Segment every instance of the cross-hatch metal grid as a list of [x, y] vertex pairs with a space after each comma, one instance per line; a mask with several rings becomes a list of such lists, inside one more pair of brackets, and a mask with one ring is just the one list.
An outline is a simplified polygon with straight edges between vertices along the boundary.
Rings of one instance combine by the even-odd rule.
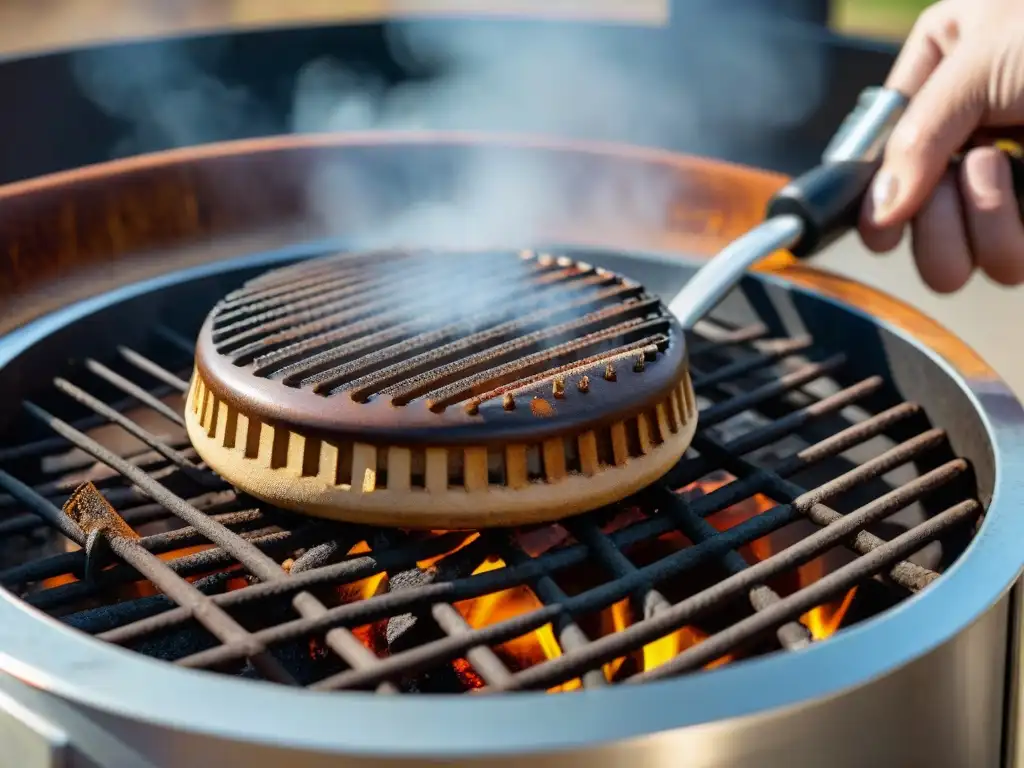
[[[643, 513], [618, 528], [608, 528], [608, 509], [565, 521], [561, 545], [530, 554], [516, 530], [486, 532], [467, 543], [466, 533], [420, 535], [320, 521], [276, 510], [234, 491], [201, 465], [182, 434], [165, 440], [125, 414], [141, 405], [181, 428], [180, 400], [189, 385], [179, 374], [191, 367], [192, 346], [182, 334], [161, 327], [165, 353], [159, 363], [123, 346], [105, 363], [88, 359], [81, 377], [122, 396], [105, 400], [89, 393], [90, 382], [53, 381], [58, 390], [79, 403], [89, 415], [64, 421], [31, 402], [24, 407], [55, 434], [0, 452], [0, 545], [49, 526], [84, 549], [29, 560], [0, 571], [0, 582], [32, 604], [97, 637], [193, 668], [226, 668], [290, 685], [395, 692], [405, 680], [467, 660], [485, 691], [544, 689], [578, 679], [585, 688], [609, 683], [603, 666], [737, 601], [748, 604], [745, 614], [652, 670], [632, 670], [621, 682], [633, 683], [694, 671], [757, 639], [774, 636], [775, 647], [798, 649], [813, 641], [799, 617], [875, 577], [904, 594], [919, 591], [939, 574], [905, 559], [951, 529], [981, 517], [982, 507], [962, 490], [968, 463], [954, 458], [844, 515], [829, 505], [841, 496], [947, 445], [943, 431], [924, 426], [911, 437], [809, 490], [790, 478], [921, 417], [921, 407], [904, 401], [858, 420], [768, 464], [749, 455], [880, 394], [886, 387], [881, 377], [866, 378], [821, 397], [807, 397], [807, 386], [834, 375], [846, 362], [842, 355], [809, 363], [810, 339], [767, 339], [765, 329], [706, 323], [690, 338], [693, 384], [705, 401], [693, 452], [666, 479], [628, 502]], [[484, 626], [471, 627], [453, 604], [526, 585], [543, 607]], [[61, 476], [23, 483], [13, 470], [66, 452], [71, 445], [88, 456], [97, 488], [80, 487], [69, 515], [60, 508], [80, 480]], [[561, 654], [524, 668], [511, 668], [495, 647], [551, 623]], [[942, 488], [951, 506], [886, 542], [864, 529]], [[839, 545], [857, 553], [850, 563], [787, 595], [766, 584]], [[815, 524], [816, 532], [758, 562], [739, 552], [744, 546], [801, 518]], [[578, 619], [631, 599], [636, 620], [623, 630], [589, 636]], [[661, 586], [714, 564], [725, 577], [675, 603], [664, 596]], [[759, 494], [777, 505], [720, 533], [707, 518]], [[673, 533], [684, 535], [691, 544], [642, 566], [628, 556], [631, 547]], [[147, 446], [142, 453], [119, 455], [86, 433], [101, 424], [115, 424]], [[773, 404], [778, 416], [725, 439], [715, 426]], [[385, 572], [390, 588], [354, 602], [331, 599], [344, 588]], [[584, 564], [602, 574], [600, 583], [569, 595], [559, 583], [559, 575]], [[672, 491], [723, 469], [734, 479], [699, 498]], [[387, 651], [377, 654], [364, 642], [366, 626], [386, 621]], [[170, 520], [184, 526], [140, 537], [132, 528]], [[149, 595], [125, 591], [140, 575], [156, 586]], [[481, 562], [501, 556], [506, 566], [479, 572]]]

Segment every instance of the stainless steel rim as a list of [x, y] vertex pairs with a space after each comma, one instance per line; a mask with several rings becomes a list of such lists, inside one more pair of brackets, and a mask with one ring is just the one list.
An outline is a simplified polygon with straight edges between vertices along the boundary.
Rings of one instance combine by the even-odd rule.
[[[937, 583], [890, 610], [803, 651], [772, 654], [664, 682], [555, 696], [535, 693], [489, 697], [424, 696], [388, 697], [355, 693], [314, 693], [180, 668], [96, 640], [64, 626], [0, 588], [0, 669], [31, 685], [78, 704], [153, 725], [277, 746], [380, 756], [481, 756], [566, 749], [585, 744], [590, 746], [812, 702], [869, 682], [921, 657], [962, 631], [999, 600], [1024, 568], [1024, 517], [1018, 509], [1024, 495], [1018, 479], [1024, 471], [1024, 409], [1002, 381], [971, 381], [916, 338], [895, 327], [872, 321], [920, 348], [970, 395], [984, 422], [995, 453], [995, 491], [984, 523], [964, 554]], [[153, 291], [171, 283], [254, 264], [257, 258], [267, 265], [324, 249], [331, 243], [318, 242], [173, 273], [69, 306], [37, 320], [0, 339], [0, 367], [57, 328], [123, 299]], [[776, 276], [760, 276], [794, 292], [811, 293]], [[842, 304], [844, 309], [865, 317], [862, 311]]]

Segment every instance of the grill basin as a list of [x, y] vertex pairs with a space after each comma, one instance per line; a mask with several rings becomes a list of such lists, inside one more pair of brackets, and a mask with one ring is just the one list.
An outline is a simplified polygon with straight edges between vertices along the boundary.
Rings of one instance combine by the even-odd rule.
[[191, 441], [205, 461], [225, 478], [258, 497], [292, 510], [371, 524], [443, 529], [534, 523], [564, 517], [617, 501], [660, 477], [681, 458], [693, 434], [696, 418], [694, 393], [686, 373], [685, 341], [676, 321], [638, 284], [592, 264], [530, 253], [339, 254], [276, 270], [254, 279], [216, 305], [200, 333], [196, 368], [185, 412]]
[[[748, 279], [688, 349], [696, 388], [702, 395], [701, 441], [693, 443], [706, 468], [725, 467], [738, 478], [718, 493], [685, 500], [697, 518], [767, 482], [771, 495], [795, 494], [789, 480], [810, 491], [780, 508], [810, 515], [834, 512], [858, 528], [868, 504], [903, 504], [928, 476], [934, 504], [920, 505], [871, 534], [885, 542], [863, 555], [856, 548], [874, 541], [851, 530], [845, 539], [859, 556], [804, 589], [756, 604], [756, 583], [772, 569], [792, 570], [787, 557], [742, 569], [694, 602], [668, 595], [670, 607], [621, 632], [575, 647], [566, 639], [563, 657], [501, 676], [482, 661], [490, 692], [544, 687], [599, 665], [604, 657], [644, 643], [688, 610], [713, 608], [712, 596], [730, 589], [749, 614], [728, 626], [707, 626], [712, 636], [636, 682], [672, 677], [655, 685], [621, 685], [606, 693], [560, 696], [396, 697], [337, 692], [329, 696], [211, 674], [195, 675], [59, 630], [5, 595], [5, 658], [14, 660], [4, 688], [23, 692], [26, 677], [44, 691], [51, 712], [88, 712], [132, 750], [159, 764], [172, 744], [175, 757], [198, 764], [228, 756], [254, 763], [286, 757], [296, 764], [326, 765], [339, 754], [413, 760], [426, 756], [475, 764], [555, 764], [558, 754], [572, 748], [580, 759], [617, 764], [626, 756], [672, 765], [681, 752], [705, 766], [814, 764], [826, 751], [839, 765], [997, 762], [1007, 647], [1005, 588], [1018, 572], [1019, 556], [1008, 546], [1022, 534], [1003, 485], [1021, 409], [983, 365], [940, 329], [880, 296], [797, 269], [786, 270], [790, 280], [815, 286], [813, 293], [770, 278]], [[70, 308], [3, 340], [2, 386], [36, 403], [30, 419], [9, 421], [21, 439], [3, 459], [30, 487], [8, 472], [4, 488], [34, 517], [62, 526], [38, 476], [25, 472], [34, 451], [53, 451], [53, 431], [128, 479], [114, 513], [133, 520], [148, 514], [178, 517], [234, 555], [259, 581], [210, 600], [221, 608], [285, 598], [301, 618], [267, 628], [243, 622], [241, 639], [206, 611], [196, 610], [220, 645], [176, 658], [190, 668], [248, 657], [257, 675], [273, 677], [259, 644], [283, 648], [278, 641], [344, 615], [337, 637], [378, 609], [396, 619], [466, 596], [466, 583], [498, 583], [451, 576], [321, 613], [308, 594], [329, 569], [286, 575], [277, 560], [260, 560], [228, 534], [244, 517], [207, 527], [194, 486], [203, 476], [167, 457], [169, 474], [149, 474], [83, 440], [81, 420], [97, 405], [80, 395], [97, 387], [79, 375], [100, 375], [100, 390], [126, 386], [95, 363], [141, 385], [140, 372], [183, 391], [191, 354], [160, 329], [163, 317], [189, 324], [188, 307], [200, 312], [246, 277], [299, 254], [294, 250], [176, 275]], [[803, 646], [786, 632], [808, 604], [829, 600], [857, 583], [859, 592], [907, 589], [917, 595], [828, 640]], [[367, 665], [340, 655], [351, 667], [314, 682], [321, 689], [373, 688], [463, 647], [500, 641], [500, 636], [454, 630], [449, 637], [424, 640]], [[671, 295], [692, 266], [654, 256], [588, 252], [580, 257]], [[827, 476], [785, 474], [750, 438], [763, 427], [757, 442], [796, 429], [806, 445], [774, 457], [784, 463], [830, 460]], [[144, 619], [118, 612], [143, 607], [129, 602], [111, 612], [79, 616], [120, 625], [111, 631], [157, 640], [158, 623], [183, 620], [181, 608]], [[702, 666], [701, 656], [751, 641], [755, 635], [771, 647], [802, 648], [798, 653], [769, 653], [702, 674], [679, 674]], [[169, 595], [181, 585], [135, 555], [157, 541], [105, 535], [115, 555], [139, 567]], [[885, 446], [833, 457], [837, 440], [866, 440], [887, 409], [905, 416], [886, 423]], [[648, 588], [646, 572], [610, 578], [600, 600]], [[691, 548], [723, 561], [739, 540], [717, 534]], [[668, 503], [639, 523], [645, 535], [677, 523]], [[871, 307], [880, 322], [828, 299], [844, 292]], [[768, 420], [729, 434], [727, 422], [752, 409]], [[66, 719], [94, 760], [101, 760], [78, 715]], [[883, 480], [888, 492], [872, 484], [865, 497], [851, 496], [854, 478]], [[521, 574], [526, 580], [558, 574], [532, 559]], [[730, 357], [732, 366], [700, 367], [698, 356]], [[982, 505], [989, 507], [979, 533], [964, 550]], [[418, 154], [407, 147], [394, 164], [410, 168]], [[395, 544], [381, 542], [370, 560], [386, 560]], [[307, 520], [283, 514], [274, 520], [299, 530]], [[112, 350], [111, 328], [132, 348]], [[225, 280], [203, 295], [196, 280]], [[884, 462], [904, 462], [901, 475], [885, 469]], [[920, 549], [934, 533], [942, 546]], [[67, 367], [68, 350], [85, 368]], [[67, 394], [87, 411], [69, 411]], [[51, 602], [62, 587], [38, 592]], [[394, 739], [394, 723], [403, 723], [401, 744]], [[649, 737], [610, 748], [605, 742]], [[430, 160], [448, 156], [428, 145]], [[602, 552], [596, 540], [583, 551]], [[556, 598], [544, 610], [560, 612]]]

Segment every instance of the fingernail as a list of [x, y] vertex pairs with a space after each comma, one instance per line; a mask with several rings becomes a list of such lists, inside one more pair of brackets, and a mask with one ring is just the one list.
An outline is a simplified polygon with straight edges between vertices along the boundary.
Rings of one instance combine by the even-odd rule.
[[1006, 163], [998, 152], [979, 150], [970, 152], [967, 158], [968, 164], [966, 178], [973, 194], [982, 202], [998, 204], [1001, 198], [1001, 188], [1003, 184], [1002, 175], [1005, 171]]
[[887, 170], [881, 170], [873, 181], [871, 190], [872, 212], [872, 219], [874, 224], [882, 224], [881, 220], [892, 205], [895, 199], [897, 190], [897, 181], [895, 176]]

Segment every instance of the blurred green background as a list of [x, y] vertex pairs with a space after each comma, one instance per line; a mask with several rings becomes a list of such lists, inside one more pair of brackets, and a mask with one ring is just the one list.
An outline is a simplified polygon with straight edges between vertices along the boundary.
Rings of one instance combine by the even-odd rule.
[[872, 35], [890, 38], [903, 38], [910, 29], [915, 19], [922, 9], [931, 4], [933, 0], [834, 0], [833, 25], [837, 30], [851, 33]]

